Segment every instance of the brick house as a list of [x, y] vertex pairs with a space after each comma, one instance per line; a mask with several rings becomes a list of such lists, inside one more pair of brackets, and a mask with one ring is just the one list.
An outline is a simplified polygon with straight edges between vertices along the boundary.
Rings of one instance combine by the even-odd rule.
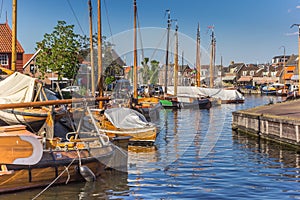
[[[12, 65], [12, 31], [7, 22], [4, 24], [0, 24], [0, 65], [8, 69], [11, 69]], [[17, 40], [16, 45], [16, 53], [17, 51], [16, 60], [16, 71], [23, 73], [23, 58], [24, 50], [20, 43]]]

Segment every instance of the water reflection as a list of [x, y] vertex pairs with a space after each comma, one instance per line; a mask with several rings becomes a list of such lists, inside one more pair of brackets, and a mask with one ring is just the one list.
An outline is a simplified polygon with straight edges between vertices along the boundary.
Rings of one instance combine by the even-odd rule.
[[[77, 199], [84, 199], [88, 200], [95, 199], [109, 199], [113, 197], [115, 199], [124, 197], [129, 195], [129, 188], [127, 179], [129, 174], [123, 172], [119, 172], [111, 170], [109, 170], [96, 179], [98, 180], [94, 182], [70, 183], [66, 185], [54, 186], [48, 189], [40, 196], [36, 199], [50, 200], [65, 199], [65, 200], [70, 199], [70, 200]], [[0, 195], [1, 200], [13, 200], [17, 199], [24, 200], [31, 200], [39, 193], [43, 190], [43, 188], [39, 188], [20, 192]]]
[[[109, 171], [94, 183], [75, 183], [49, 188], [41, 199], [116, 199], [183, 199], [187, 198], [202, 199], [299, 199], [300, 189], [299, 152], [276, 144], [270, 141], [262, 140], [238, 133], [232, 132], [231, 126], [232, 120], [231, 112], [237, 110], [244, 109], [268, 103], [269, 97], [253, 96], [246, 96], [245, 104], [238, 104], [224, 105], [206, 110], [166, 110], [161, 112], [158, 124], [160, 131], [155, 146], [145, 147], [131, 146], [128, 150], [128, 173], [120, 174]], [[7, 195], [0, 195], [1, 199], [30, 199], [42, 190], [38, 189], [20, 193]]]
[[[249, 150], [254, 153], [261, 156], [262, 160], [258, 161], [256, 156], [257, 162], [264, 162], [267, 160], [271, 166], [271, 168], [300, 168], [300, 153], [298, 149], [281, 144], [268, 140], [252, 136], [239, 132], [233, 131], [232, 134], [234, 143], [244, 149]], [[295, 177], [299, 177], [297, 174]]]

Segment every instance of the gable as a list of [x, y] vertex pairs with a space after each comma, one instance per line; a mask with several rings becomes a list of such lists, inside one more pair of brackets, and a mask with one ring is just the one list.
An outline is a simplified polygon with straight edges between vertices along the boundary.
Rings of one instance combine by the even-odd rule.
[[[0, 24], [0, 42], [1, 40], [0, 47], [0, 53], [8, 53], [12, 52], [12, 32], [10, 28], [7, 23], [3, 24]], [[16, 52], [19, 53], [24, 53], [24, 50], [18, 41], [17, 40], [16, 48]]]

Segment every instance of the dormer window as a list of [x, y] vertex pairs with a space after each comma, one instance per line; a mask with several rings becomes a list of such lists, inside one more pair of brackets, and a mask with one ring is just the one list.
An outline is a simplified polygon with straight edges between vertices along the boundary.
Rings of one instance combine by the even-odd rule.
[[247, 75], [247, 71], [243, 71], [243, 76], [246, 76]]
[[8, 55], [6, 54], [0, 54], [0, 65], [4, 66], [8, 66]]
[[253, 76], [254, 76], [254, 71], [252, 71], [254, 70], [250, 71], [250, 75]]

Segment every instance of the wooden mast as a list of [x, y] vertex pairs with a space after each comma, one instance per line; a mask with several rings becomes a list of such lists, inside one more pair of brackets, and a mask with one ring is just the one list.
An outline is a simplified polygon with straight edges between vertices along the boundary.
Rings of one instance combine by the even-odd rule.
[[166, 53], [166, 60], [165, 73], [165, 77], [164, 90], [165, 96], [167, 93], [168, 77], [168, 58], [169, 54], [168, 56], [169, 52], [169, 34], [171, 25], [170, 14], [170, 10], [166, 10], [166, 11], [168, 14], [168, 19], [167, 24], [168, 22], [167, 31], [167, 38]]
[[90, 51], [91, 67], [91, 88], [92, 96], [96, 97], [95, 96], [95, 77], [94, 70], [95, 72], [94, 66], [93, 49], [93, 35], [92, 18], [92, 7], [91, 0], [88, 1], [89, 11], [89, 20], [90, 24], [89, 22], [90, 34]]
[[136, 98], [136, 101], [138, 97], [137, 90], [137, 34], [136, 30], [137, 24], [136, 20], [137, 16], [137, 11], [136, 0], [134, 0], [134, 53], [133, 51], [134, 55], [134, 59], [133, 74], [133, 83], [134, 91], [133, 96], [135, 100]]
[[197, 70], [196, 77], [196, 83], [197, 87], [200, 87], [201, 85], [201, 65], [200, 60], [201, 56], [200, 51], [200, 26], [198, 22], [197, 36], [197, 40], [196, 55], [196, 72]]
[[174, 96], [177, 96], [177, 92], [178, 80], [178, 27], [176, 23], [175, 34], [175, 49], [174, 64]]
[[214, 31], [214, 27], [212, 27], [211, 42], [211, 47], [210, 62], [210, 88], [213, 88], [214, 86], [214, 82], [213, 84], [214, 78], [214, 70], [215, 54], [214, 56], [215, 52], [215, 46]]
[[11, 69], [14, 71], [16, 71], [16, 60], [17, 54], [16, 49], [17, 27], [17, 0], [13, 0], [12, 15], [12, 54]]
[[[102, 68], [102, 39], [101, 18], [101, 0], [98, 0], [98, 79], [97, 84], [99, 93], [99, 97], [102, 97], [103, 95], [103, 85]], [[102, 109], [103, 107], [103, 103], [101, 100], [99, 103], [99, 108]]]

